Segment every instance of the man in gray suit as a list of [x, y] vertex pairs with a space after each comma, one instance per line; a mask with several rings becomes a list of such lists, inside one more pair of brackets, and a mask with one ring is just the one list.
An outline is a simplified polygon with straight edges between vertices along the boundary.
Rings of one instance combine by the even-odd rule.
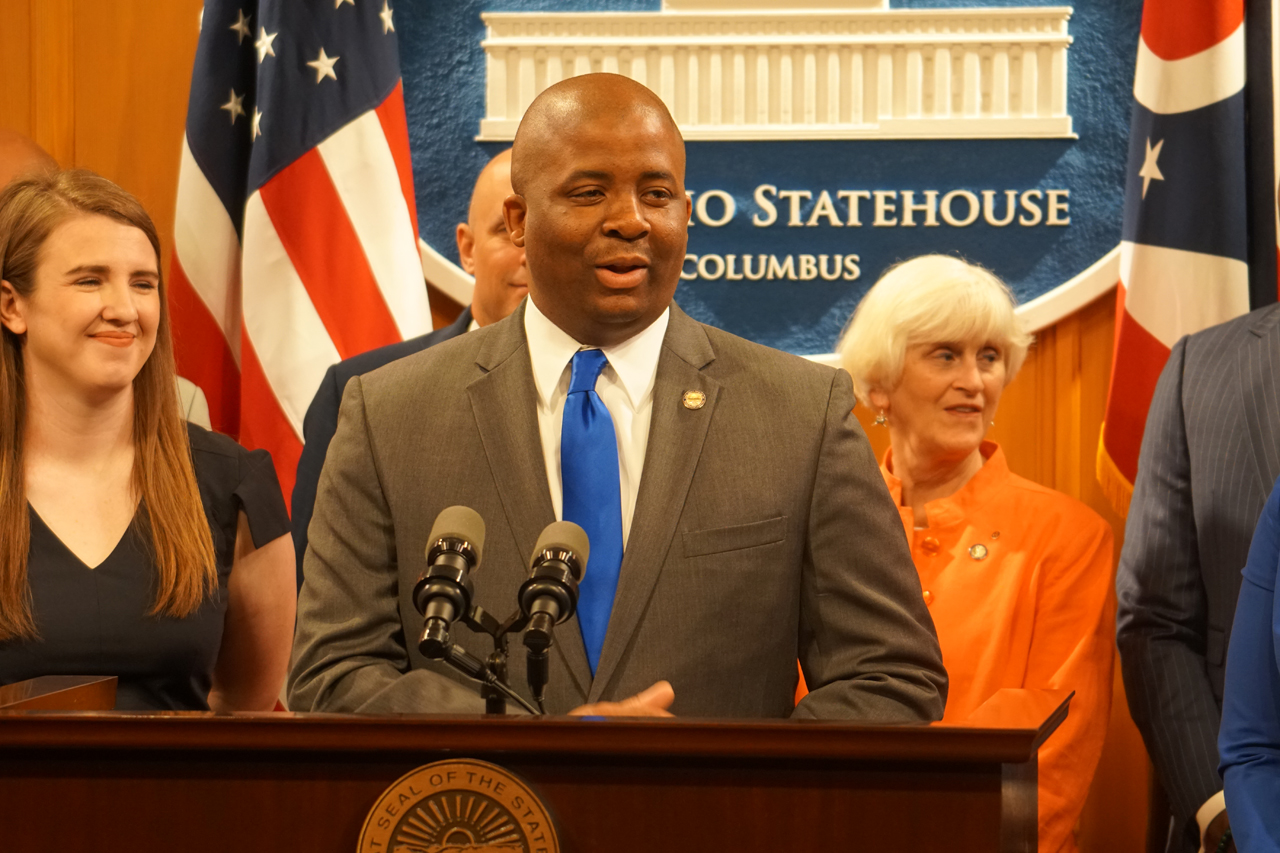
[[[419, 655], [415, 642], [423, 624], [410, 599], [434, 518], [450, 504], [477, 510], [487, 523], [483, 563], [475, 575], [475, 602], [501, 617], [511, 610], [541, 528], [581, 503], [569, 406], [601, 404], [617, 459], [590, 472], [614, 484], [614, 512], [601, 515], [621, 529], [618, 565], [596, 564], [607, 537], [593, 539], [583, 598], [592, 583], [614, 582], [602, 645], [574, 618], [557, 629], [545, 706], [548, 711], [741, 717], [824, 717], [882, 723], [939, 720], [947, 687], [940, 652], [898, 517], [857, 420], [849, 375], [756, 345], [691, 320], [671, 302], [686, 248], [690, 202], [684, 190], [684, 145], [666, 108], [650, 90], [621, 76], [598, 74], [573, 78], [550, 88], [531, 105], [517, 133], [506, 217], [512, 241], [526, 249], [531, 296], [512, 317], [350, 381], [321, 479], [306, 564], [288, 696], [294, 710], [378, 712], [479, 712], [484, 708], [475, 685]], [[812, 692], [794, 707], [797, 656]], [[454, 634], [475, 655], [487, 655], [486, 644], [460, 628]], [[598, 377], [578, 389], [580, 360], [597, 364]], [[525, 681], [523, 655], [512, 655], [511, 683]]]
[[1157, 385], [1146, 424], [1118, 574], [1118, 641], [1128, 702], [1173, 811], [1166, 850], [1172, 853], [1204, 849], [1213, 853], [1227, 825], [1217, 747], [1227, 643], [1254, 527], [1280, 471], [1280, 306], [1270, 306], [1177, 341]]

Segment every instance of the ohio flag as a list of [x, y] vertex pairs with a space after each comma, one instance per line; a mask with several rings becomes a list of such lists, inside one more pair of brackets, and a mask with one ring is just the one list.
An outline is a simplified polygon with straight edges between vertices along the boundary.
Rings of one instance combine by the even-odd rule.
[[430, 331], [431, 321], [417, 244], [417, 224], [393, 10], [387, 0], [209, 0], [205, 4], [191, 88], [177, 199], [174, 254], [170, 272], [172, 310], [179, 372], [205, 391], [214, 428], [272, 453], [286, 500], [292, 492], [306, 410], [329, 365], [366, 350]]
[[1250, 311], [1246, 162], [1246, 32], [1243, 0], [1147, 0], [1144, 7], [1136, 69], [1122, 236], [1115, 347], [1109, 395], [1097, 459], [1098, 477], [1118, 513], [1127, 514], [1146, 417], [1155, 386], [1173, 344], [1181, 337]]

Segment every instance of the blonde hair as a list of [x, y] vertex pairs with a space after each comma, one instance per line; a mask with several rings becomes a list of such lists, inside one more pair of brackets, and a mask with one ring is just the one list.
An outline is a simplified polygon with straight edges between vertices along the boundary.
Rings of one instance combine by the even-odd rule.
[[865, 295], [852, 316], [836, 347], [844, 367], [852, 375], [856, 397], [866, 405], [870, 389], [893, 390], [901, 379], [906, 351], [910, 346], [933, 342], [955, 342], [982, 340], [1000, 347], [1006, 369], [1005, 384], [1010, 383], [1021, 367], [1032, 339], [1015, 313], [1015, 300], [1009, 288], [990, 271], [956, 258], [940, 255], [923, 255], [891, 267]]
[[[139, 516], [138, 532], [151, 547], [157, 574], [151, 615], [190, 616], [217, 587], [216, 558], [193, 467], [187, 433], [174, 400], [175, 369], [166, 284], [161, 274], [158, 291], [161, 309], [154, 349], [133, 382], [134, 397], [132, 486], [147, 511]], [[154, 224], [137, 199], [113, 183], [91, 172], [75, 169], [13, 181], [0, 192], [0, 277], [25, 299], [35, 291], [40, 250], [51, 233], [66, 220], [79, 215], [100, 215], [143, 231], [154, 249], [159, 270], [160, 244]], [[22, 337], [0, 325], [0, 641], [37, 637], [27, 573], [30, 532], [25, 488], [23, 444], [26, 415]]]

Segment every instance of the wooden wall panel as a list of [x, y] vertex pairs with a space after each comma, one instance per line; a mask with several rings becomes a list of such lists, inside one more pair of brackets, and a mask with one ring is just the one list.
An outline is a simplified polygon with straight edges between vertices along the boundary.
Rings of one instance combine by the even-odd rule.
[[15, 131], [29, 137], [32, 135], [32, 45], [30, 0], [0, 0], [0, 127]]
[[165, 270], [171, 252], [176, 189], [192, 65], [199, 33], [201, 0], [166, 0], [162, 3], [139, 3], [128, 0], [74, 0], [75, 54], [78, 60], [74, 73], [75, 165], [101, 173], [138, 196], [153, 218], [161, 235]]
[[32, 71], [31, 76], [31, 98], [32, 108], [31, 137], [64, 167], [75, 163], [74, 131], [74, 77], [73, 46], [74, 20], [72, 0], [33, 0], [30, 9]]
[[[198, 33], [199, 0], [141, 3], [128, 0], [0, 0], [0, 124], [35, 138], [65, 166], [83, 166], [103, 173], [139, 196], [159, 226], [167, 260], [171, 246], [173, 210], [190, 75]], [[1014, 472], [1079, 498], [1113, 524], [1118, 549], [1124, 527], [1105, 502], [1092, 471], [1109, 376], [1115, 299], [1111, 293], [1040, 334], [1021, 374], [1004, 394], [991, 436], [1004, 446]], [[1117, 671], [1111, 723], [1100, 769], [1081, 823], [1081, 848], [1088, 853], [1142, 850], [1145, 826], [1147, 758], [1129, 716]], [[859, 406], [858, 414], [879, 457], [888, 445], [887, 431], [873, 426], [872, 413]], [[442, 302], [434, 320], [439, 326], [453, 315]]]

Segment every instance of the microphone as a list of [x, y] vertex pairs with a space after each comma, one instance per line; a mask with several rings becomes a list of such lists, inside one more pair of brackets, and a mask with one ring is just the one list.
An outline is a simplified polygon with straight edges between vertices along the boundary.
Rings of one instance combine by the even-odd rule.
[[586, 532], [574, 522], [558, 521], [547, 526], [539, 537], [530, 560], [531, 576], [519, 589], [519, 603], [523, 616], [529, 620], [522, 640], [527, 649], [527, 678], [536, 703], [542, 708], [543, 691], [549, 679], [548, 652], [553, 642], [553, 627], [571, 618], [576, 611], [579, 584], [584, 574], [589, 554], [589, 542]]
[[480, 515], [468, 507], [452, 505], [438, 515], [429, 535], [426, 553], [428, 568], [421, 575], [414, 588], [412, 597], [416, 609], [425, 619], [419, 646], [421, 653], [429, 659], [444, 658], [452, 644], [449, 632], [452, 623], [469, 612], [474, 591], [469, 573], [480, 564], [485, 534], [485, 525]]

